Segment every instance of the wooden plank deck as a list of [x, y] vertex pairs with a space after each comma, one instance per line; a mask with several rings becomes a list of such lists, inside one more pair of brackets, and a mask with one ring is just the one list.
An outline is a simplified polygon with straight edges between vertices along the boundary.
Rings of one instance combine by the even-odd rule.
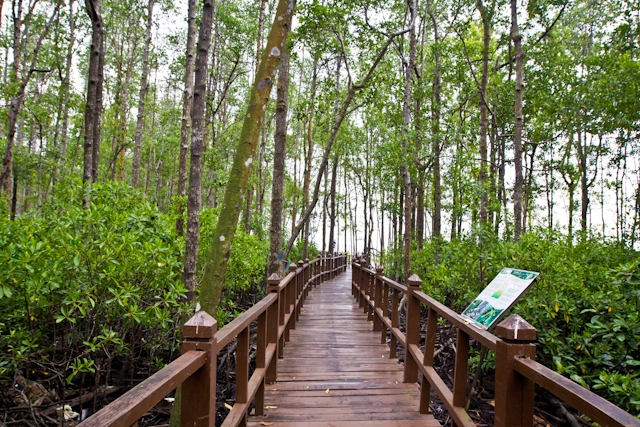
[[284, 358], [279, 360], [277, 382], [266, 386], [265, 401], [265, 416], [249, 416], [249, 426], [272, 425], [276, 427], [308, 426], [313, 427], [400, 427], [432, 427], [440, 425], [431, 415], [419, 415], [419, 389], [417, 384], [403, 384], [403, 366], [394, 359], [389, 359], [388, 345], [380, 344], [380, 332], [372, 333], [372, 324], [351, 297], [351, 269], [341, 275], [313, 289], [306, 301], [295, 330], [290, 331], [291, 341], [286, 344]]

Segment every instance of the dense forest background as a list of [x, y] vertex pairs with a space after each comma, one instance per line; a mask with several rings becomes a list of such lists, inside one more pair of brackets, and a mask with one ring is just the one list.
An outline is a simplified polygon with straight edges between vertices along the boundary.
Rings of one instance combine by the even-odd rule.
[[[514, 309], [539, 329], [542, 361], [636, 414], [640, 414], [640, 317], [640, 259], [636, 251], [640, 230], [640, 50], [640, 2], [629, 0], [517, 0], [298, 1], [288, 42], [263, 54], [278, 4], [272, 0], [225, 0], [181, 3], [164, 0], [84, 1], [0, 0], [0, 153], [3, 157], [0, 193], [0, 376], [7, 379], [28, 368], [59, 386], [133, 381], [134, 371], [158, 369], [177, 352], [178, 323], [193, 311], [210, 249], [225, 238], [217, 228], [226, 191], [242, 197], [228, 249], [233, 245], [219, 303], [211, 304], [221, 325], [244, 308], [240, 304], [260, 297], [267, 272], [323, 251], [365, 252], [399, 280], [417, 272], [429, 293], [459, 310], [505, 266], [541, 271], [540, 280]], [[278, 58], [278, 71], [268, 79], [275, 87], [255, 123], [255, 143], [245, 155], [246, 185], [231, 173], [242, 146], [254, 80]]]

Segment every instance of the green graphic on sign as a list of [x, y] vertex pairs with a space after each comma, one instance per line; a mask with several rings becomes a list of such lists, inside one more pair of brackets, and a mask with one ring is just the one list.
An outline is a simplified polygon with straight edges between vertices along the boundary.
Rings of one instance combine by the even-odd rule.
[[539, 274], [538, 272], [533, 272], [508, 268], [504, 268], [492, 281], [464, 311], [462, 316], [477, 325], [485, 329], [489, 329], [517, 300], [531, 284]]

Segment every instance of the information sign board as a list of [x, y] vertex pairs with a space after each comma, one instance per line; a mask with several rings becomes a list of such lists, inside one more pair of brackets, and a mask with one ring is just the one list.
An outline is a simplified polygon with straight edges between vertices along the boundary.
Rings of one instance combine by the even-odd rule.
[[504, 268], [464, 311], [462, 316], [476, 325], [484, 329], [489, 329], [520, 297], [537, 277], [540, 273], [510, 268]]

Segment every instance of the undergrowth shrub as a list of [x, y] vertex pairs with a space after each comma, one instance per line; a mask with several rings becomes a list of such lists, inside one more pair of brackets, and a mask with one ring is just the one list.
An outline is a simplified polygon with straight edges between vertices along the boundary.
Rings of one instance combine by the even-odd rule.
[[544, 230], [527, 234], [518, 242], [487, 238], [482, 246], [472, 237], [440, 244], [440, 265], [434, 265], [436, 245], [432, 242], [426, 243], [423, 249], [412, 253], [413, 270], [423, 281], [423, 290], [460, 313], [502, 268], [508, 267], [541, 272], [540, 277], [512, 309], [537, 328], [539, 338], [538, 358], [541, 362], [635, 414], [640, 414], [640, 317], [638, 308], [640, 303], [640, 257], [636, 251], [617, 243], [604, 242], [600, 239], [586, 238], [569, 245], [566, 236]]

